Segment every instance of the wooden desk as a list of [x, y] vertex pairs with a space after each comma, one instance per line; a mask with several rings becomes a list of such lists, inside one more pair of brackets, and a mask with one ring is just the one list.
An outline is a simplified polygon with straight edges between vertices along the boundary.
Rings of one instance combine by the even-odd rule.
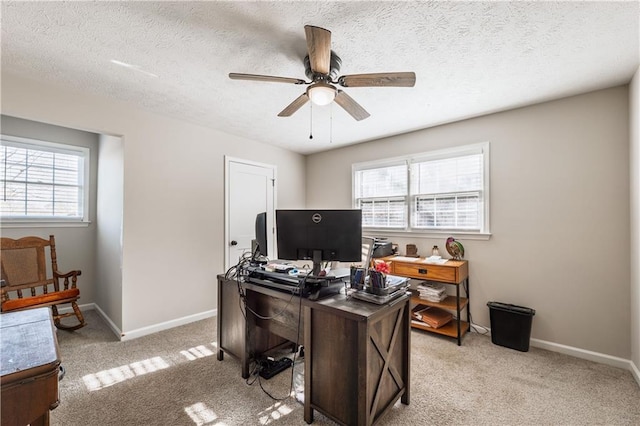
[[[391, 274], [401, 276], [451, 285], [455, 286], [455, 295], [450, 295], [441, 302], [431, 302], [420, 298], [418, 292], [414, 291], [410, 301], [417, 306], [431, 306], [455, 312], [455, 320], [439, 328], [430, 327], [413, 320], [411, 326], [418, 329], [456, 338], [460, 347], [462, 338], [470, 328], [469, 283], [468, 262], [464, 260], [449, 260], [443, 264], [424, 263], [424, 258], [417, 258], [413, 260], [408, 260], [395, 256], [381, 258], [391, 264]], [[466, 307], [466, 321], [461, 319], [461, 314]], [[464, 298], [461, 294], [461, 286], [464, 291]]]
[[241, 359], [243, 378], [248, 377], [250, 359], [265, 351], [288, 342], [305, 342], [305, 392], [304, 418], [307, 423], [313, 422], [314, 409], [319, 411], [340, 424], [347, 425], [370, 425], [376, 423], [399, 398], [406, 405], [410, 403], [410, 308], [408, 295], [385, 305], [377, 305], [337, 295], [314, 301], [249, 283], [240, 284], [246, 295], [247, 306], [262, 317], [276, 317], [270, 320], [260, 319], [250, 312], [243, 317], [237, 282], [218, 277], [218, 360], [222, 360], [225, 352]]
[[250, 363], [257, 355], [267, 352], [289, 342], [303, 342], [302, 334], [303, 326], [300, 322], [300, 338], [297, 337], [299, 314], [299, 298], [282, 292], [248, 283], [240, 283], [242, 290], [247, 296], [247, 305], [250, 309], [264, 317], [276, 317], [270, 321], [260, 319], [250, 313], [246, 314], [243, 302], [240, 297], [238, 283], [233, 280], [228, 280], [219, 274], [218, 282], [217, 340], [218, 344], [217, 359], [221, 361], [226, 353], [239, 359], [241, 363], [241, 373], [243, 378], [248, 378]]
[[401, 396], [402, 403], [408, 405], [410, 400], [410, 314], [409, 296], [404, 296], [386, 305], [377, 305], [339, 295], [314, 302], [303, 299], [305, 330], [305, 422], [312, 423], [314, 408], [342, 425], [370, 425], [376, 423]]
[[0, 315], [1, 361], [1, 422], [3, 426], [49, 425], [49, 411], [57, 407], [59, 403], [58, 378], [60, 359], [57, 340], [51, 314], [49, 308], [38, 308], [29, 310], [5, 313]]

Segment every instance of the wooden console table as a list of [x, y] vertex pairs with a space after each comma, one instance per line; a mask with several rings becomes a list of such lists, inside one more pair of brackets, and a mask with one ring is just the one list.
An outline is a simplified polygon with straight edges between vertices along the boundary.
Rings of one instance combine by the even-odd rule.
[[250, 312], [246, 312], [246, 321], [242, 314], [238, 292], [238, 283], [218, 275], [218, 360], [222, 360], [224, 352], [241, 359], [243, 377], [248, 377], [250, 359], [263, 351], [283, 343], [303, 341], [305, 349], [305, 377], [304, 420], [312, 424], [315, 409], [342, 425], [370, 425], [376, 423], [399, 398], [403, 404], [410, 404], [410, 297], [404, 296], [384, 305], [377, 305], [349, 298], [342, 294], [314, 301], [246, 282], [239, 283], [245, 293], [247, 305], [262, 317], [273, 317], [276, 312], [280, 314], [269, 320], [258, 319]]
[[49, 412], [59, 405], [58, 376], [60, 365], [60, 359], [57, 340], [49, 307], [28, 310], [4, 313], [0, 315], [1, 361], [1, 422], [2, 426], [49, 425]]
[[[441, 302], [431, 302], [420, 298], [418, 292], [414, 291], [410, 301], [416, 305], [432, 306], [455, 312], [456, 319], [439, 328], [434, 328], [412, 321], [411, 327], [456, 338], [460, 347], [462, 338], [470, 328], [469, 285], [468, 262], [464, 260], [449, 260], [443, 264], [424, 263], [424, 258], [418, 258], [410, 260], [395, 256], [390, 256], [382, 259], [391, 264], [391, 274], [396, 275], [455, 286], [455, 296], [451, 295]], [[461, 319], [461, 314], [466, 307], [466, 321]], [[464, 291], [464, 296], [461, 295], [461, 286]]]

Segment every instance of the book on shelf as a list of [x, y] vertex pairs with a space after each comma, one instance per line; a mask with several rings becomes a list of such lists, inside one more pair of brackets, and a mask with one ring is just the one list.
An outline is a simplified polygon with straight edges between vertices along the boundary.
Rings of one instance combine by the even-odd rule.
[[440, 302], [444, 301], [447, 297], [445, 286], [441, 283], [426, 281], [417, 286], [417, 290], [421, 299], [426, 300], [433, 302]]
[[412, 319], [411, 322], [413, 324], [420, 325], [420, 326], [432, 328], [431, 326], [426, 323], [416, 319]]
[[450, 322], [453, 318], [453, 314], [443, 309], [435, 307], [427, 307], [418, 305], [412, 309], [411, 317], [412, 321], [417, 321], [433, 328], [438, 328], [443, 326]]

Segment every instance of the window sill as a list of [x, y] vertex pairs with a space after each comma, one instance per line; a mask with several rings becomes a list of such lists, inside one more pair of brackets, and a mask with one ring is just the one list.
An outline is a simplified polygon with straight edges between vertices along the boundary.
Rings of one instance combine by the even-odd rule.
[[31, 221], [9, 220], [2, 220], [0, 223], [1, 227], [6, 229], [13, 228], [54, 228], [58, 227], [62, 228], [69, 227], [88, 227], [90, 224], [90, 222], [80, 221], [75, 221], [71, 222], [67, 221]]
[[365, 235], [370, 235], [384, 237], [414, 238], [433, 239], [439, 239], [449, 236], [463, 240], [475, 240], [488, 241], [492, 234], [490, 233], [467, 232], [459, 231], [428, 231], [406, 230], [393, 230], [369, 228], [363, 228], [362, 233]]

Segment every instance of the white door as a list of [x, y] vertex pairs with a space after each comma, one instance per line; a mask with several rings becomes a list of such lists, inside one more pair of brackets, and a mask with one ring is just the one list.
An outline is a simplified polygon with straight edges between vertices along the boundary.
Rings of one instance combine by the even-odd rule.
[[252, 247], [251, 243], [255, 236], [255, 223], [256, 215], [261, 212], [267, 212], [268, 244], [268, 252], [269, 258], [276, 259], [274, 242], [275, 190], [276, 168], [272, 165], [257, 163], [225, 156], [225, 270], [238, 263], [243, 254], [250, 252]]

